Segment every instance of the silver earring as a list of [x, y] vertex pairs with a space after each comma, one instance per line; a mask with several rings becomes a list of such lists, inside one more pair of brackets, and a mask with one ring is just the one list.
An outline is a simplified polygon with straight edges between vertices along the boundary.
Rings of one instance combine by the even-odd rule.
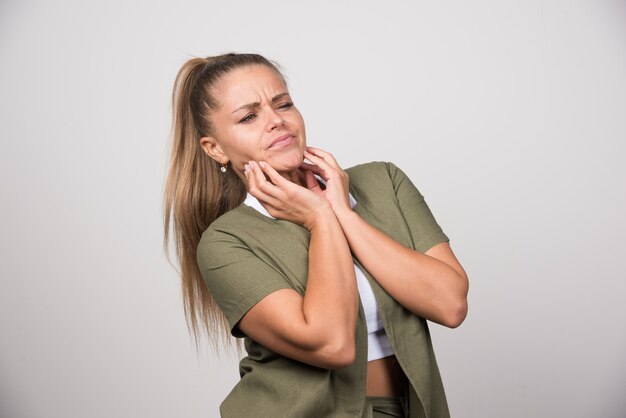
[[221, 166], [220, 169], [222, 173], [226, 173], [227, 169], [227, 165], [225, 164]]

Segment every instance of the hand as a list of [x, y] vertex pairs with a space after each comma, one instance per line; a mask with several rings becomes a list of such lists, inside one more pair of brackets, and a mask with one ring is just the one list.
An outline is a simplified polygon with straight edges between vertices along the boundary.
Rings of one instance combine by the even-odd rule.
[[[321, 196], [284, 178], [268, 164], [262, 161], [258, 162], [251, 161], [244, 170], [248, 183], [249, 192], [266, 208], [271, 216], [291, 221], [303, 226], [310, 231], [320, 215], [326, 217], [328, 213], [332, 214], [329, 203]], [[269, 177], [269, 181], [265, 178], [265, 174]]]
[[[311, 147], [307, 147], [303, 155], [314, 164], [311, 164], [303, 162], [300, 166], [306, 173], [307, 185], [308, 189], [325, 198], [331, 205], [334, 212], [338, 215], [346, 210], [351, 211], [349, 196], [349, 176], [339, 165], [331, 154], [318, 148]], [[322, 190], [312, 173], [314, 173], [322, 177], [326, 183], [326, 189]]]

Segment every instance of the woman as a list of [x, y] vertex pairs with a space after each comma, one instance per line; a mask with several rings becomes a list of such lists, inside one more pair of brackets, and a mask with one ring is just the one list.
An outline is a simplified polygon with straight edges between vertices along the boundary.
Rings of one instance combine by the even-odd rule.
[[200, 329], [217, 343], [219, 331], [243, 338], [247, 354], [240, 362], [241, 380], [219, 407], [222, 417], [449, 417], [445, 394], [432, 348], [426, 319], [453, 328], [461, 324], [467, 313], [468, 279], [420, 193], [400, 169], [391, 163], [373, 162], [343, 170], [329, 152], [307, 146], [304, 122], [290, 96], [284, 79], [275, 64], [256, 54], [227, 54], [215, 57], [190, 59], [178, 73], [173, 94], [173, 147], [165, 194], [165, 245], [171, 218], [181, 267], [185, 312], [197, 342]]

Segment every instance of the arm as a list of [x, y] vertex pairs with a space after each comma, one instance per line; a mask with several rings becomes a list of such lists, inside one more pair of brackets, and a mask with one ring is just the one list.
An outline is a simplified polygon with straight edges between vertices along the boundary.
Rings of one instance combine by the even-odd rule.
[[[466, 317], [467, 309], [468, 277], [446, 241], [433, 246], [423, 253], [404, 246], [366, 222], [348, 207], [332, 205], [352, 251], [364, 266], [387, 292], [410, 311], [429, 320], [453, 328], [461, 324]], [[390, 174], [400, 206], [405, 214], [411, 234], [415, 241], [431, 234], [434, 221], [420, 193], [400, 169], [390, 164]], [[306, 166], [310, 169], [320, 173], [334, 165], [334, 160], [330, 154], [318, 149], [309, 147], [315, 154], [308, 157], [318, 167]]]
[[352, 251], [364, 266], [387, 292], [410, 311], [422, 317], [445, 326], [453, 328], [459, 326], [467, 316], [468, 277], [447, 242], [439, 243], [424, 253], [418, 252], [404, 246], [369, 224], [352, 211], [345, 211], [338, 216]]
[[[341, 227], [329, 203], [308, 190], [287, 181], [266, 164], [263, 170], [274, 184], [265, 181], [260, 167], [253, 163], [249, 176], [251, 186], [250, 192], [258, 195], [259, 200], [273, 203], [267, 207], [272, 216], [286, 218], [299, 212], [292, 207], [298, 205], [314, 209], [312, 214], [292, 219], [307, 228], [310, 232], [308, 282], [304, 298], [291, 288], [278, 290], [263, 298], [247, 312], [239, 322], [239, 328], [249, 337], [282, 355], [319, 367], [329, 368], [344, 367], [355, 359], [355, 332], [358, 309], [358, 296], [352, 256]], [[280, 188], [288, 192], [283, 195], [278, 192]], [[303, 195], [310, 200], [305, 205]]]

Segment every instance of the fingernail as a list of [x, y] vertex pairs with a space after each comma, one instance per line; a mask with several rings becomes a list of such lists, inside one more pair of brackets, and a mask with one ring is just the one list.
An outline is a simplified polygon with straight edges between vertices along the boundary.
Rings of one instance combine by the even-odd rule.
[[260, 160], [259, 165], [261, 168], [265, 168], [265, 162], [261, 161]]

